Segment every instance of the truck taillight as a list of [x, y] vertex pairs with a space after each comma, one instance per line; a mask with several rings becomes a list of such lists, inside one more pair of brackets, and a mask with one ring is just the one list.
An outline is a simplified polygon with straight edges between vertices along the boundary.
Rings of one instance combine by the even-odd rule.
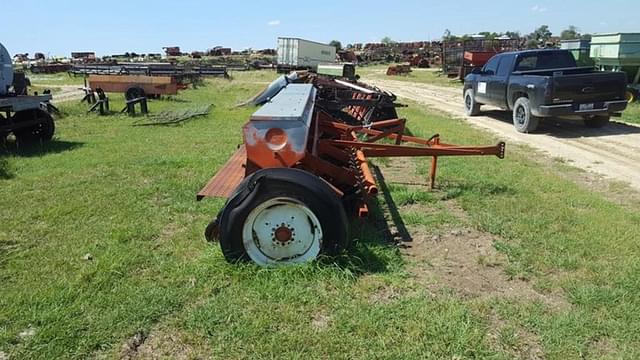
[[551, 99], [553, 92], [553, 81], [548, 81], [546, 87], [545, 85], [545, 90], [544, 95], [545, 99]]

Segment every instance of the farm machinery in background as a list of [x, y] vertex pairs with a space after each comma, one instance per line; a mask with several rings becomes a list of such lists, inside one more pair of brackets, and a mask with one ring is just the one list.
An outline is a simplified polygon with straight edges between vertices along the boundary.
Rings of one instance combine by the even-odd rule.
[[226, 204], [205, 230], [205, 237], [211, 241], [219, 239], [223, 254], [228, 261], [250, 260], [262, 266], [312, 261], [321, 254], [332, 255], [349, 246], [348, 215], [364, 217], [369, 213], [368, 199], [378, 194], [378, 186], [368, 163], [370, 157], [432, 157], [428, 183], [434, 184], [438, 157], [446, 156], [494, 155], [503, 159], [506, 146], [502, 142], [492, 146], [462, 146], [443, 143], [437, 134], [427, 139], [406, 134], [406, 119], [397, 118], [395, 96], [366, 84], [302, 72], [280, 77], [251, 102], [261, 106], [243, 127], [244, 142], [221, 169], [198, 194], [196, 198], [215, 197], [227, 198]]
[[55, 108], [50, 104], [51, 94], [36, 95], [32, 96], [27, 94], [28, 81], [23, 73], [14, 73], [11, 58], [5, 47], [0, 43], [0, 143], [4, 142], [7, 136], [12, 133], [18, 143], [43, 142], [51, 140], [55, 131], [54, 120], [49, 111]]

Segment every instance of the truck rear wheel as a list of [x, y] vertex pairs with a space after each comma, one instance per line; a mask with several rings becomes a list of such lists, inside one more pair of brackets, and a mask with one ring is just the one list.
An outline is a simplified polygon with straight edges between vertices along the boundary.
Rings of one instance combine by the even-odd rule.
[[473, 89], [470, 88], [465, 91], [464, 96], [465, 114], [468, 116], [476, 116], [480, 114], [480, 108], [481, 104], [477, 103], [475, 99], [475, 95]]
[[610, 116], [608, 115], [594, 115], [592, 116], [586, 116], [582, 119], [584, 119], [585, 126], [591, 128], [600, 128], [606, 126], [610, 121]]
[[534, 116], [531, 112], [531, 108], [529, 99], [525, 97], [520, 97], [515, 101], [513, 109], [513, 122], [514, 126], [518, 132], [525, 133], [531, 132], [536, 130], [539, 124], [539, 117]]
[[[321, 254], [333, 255], [339, 250], [348, 246], [347, 219], [343, 206], [333, 190], [319, 177], [302, 170], [286, 168], [273, 168], [260, 170], [246, 178], [230, 198], [219, 216], [219, 238], [223, 254], [228, 261], [250, 260], [262, 266], [308, 262], [314, 260]], [[211, 229], [207, 229], [208, 235], [215, 232]]]
[[55, 124], [52, 116], [48, 113], [40, 109], [36, 109], [34, 110], [28, 110], [17, 112], [13, 117], [14, 122], [18, 124], [22, 122], [37, 120], [37, 124], [27, 127], [18, 129], [14, 131], [14, 134], [18, 143], [28, 143], [40, 141], [46, 142], [51, 140], [55, 131]]

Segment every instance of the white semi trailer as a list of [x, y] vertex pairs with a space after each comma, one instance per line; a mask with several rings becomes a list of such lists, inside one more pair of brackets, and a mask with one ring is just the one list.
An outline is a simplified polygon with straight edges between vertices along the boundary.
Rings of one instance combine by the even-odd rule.
[[277, 51], [277, 67], [279, 72], [286, 72], [291, 70], [306, 69], [316, 70], [319, 64], [335, 63], [336, 59], [336, 48], [330, 45], [298, 38], [286, 37], [279, 37]]

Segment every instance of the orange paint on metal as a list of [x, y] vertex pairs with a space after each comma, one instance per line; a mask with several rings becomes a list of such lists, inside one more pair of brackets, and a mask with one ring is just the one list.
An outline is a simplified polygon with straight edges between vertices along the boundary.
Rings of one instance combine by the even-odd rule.
[[285, 243], [291, 240], [292, 238], [292, 232], [288, 227], [284, 226], [279, 226], [275, 231], [275, 236], [276, 240], [280, 242]]
[[126, 75], [90, 75], [88, 79], [89, 87], [93, 89], [101, 88], [104, 92], [118, 92], [123, 93], [133, 86], [143, 88], [146, 94], [171, 95], [176, 95], [178, 90], [178, 85], [176, 79], [170, 76]]
[[367, 205], [365, 202], [361, 202], [359, 207], [358, 210], [358, 216], [364, 218], [362, 217], [367, 217], [369, 213], [369, 210]]
[[246, 151], [244, 146], [241, 146], [226, 163], [207, 184], [204, 188], [201, 189], [196, 198], [200, 200], [205, 197], [219, 197], [226, 198], [230, 196], [234, 189], [238, 186], [245, 176]]
[[265, 136], [265, 140], [270, 148], [275, 151], [279, 150], [286, 144], [287, 140], [287, 135], [285, 131], [279, 128], [273, 128], [268, 130]]
[[377, 195], [378, 191], [375, 181], [369, 167], [366, 159], [364, 155], [361, 150], [356, 150], [356, 158], [361, 171], [363, 176], [364, 184], [365, 188], [369, 195]]
[[[301, 151], [295, 151], [292, 145], [292, 141], [302, 141], [291, 137], [285, 130], [273, 128], [268, 130], [262, 130], [257, 127], [264, 123], [269, 123], [266, 121], [251, 121], [243, 127], [246, 150], [248, 159], [260, 168], [292, 167], [305, 156], [305, 146], [300, 146]], [[280, 141], [283, 142], [276, 146], [269, 141], [268, 137], [273, 141]]]

